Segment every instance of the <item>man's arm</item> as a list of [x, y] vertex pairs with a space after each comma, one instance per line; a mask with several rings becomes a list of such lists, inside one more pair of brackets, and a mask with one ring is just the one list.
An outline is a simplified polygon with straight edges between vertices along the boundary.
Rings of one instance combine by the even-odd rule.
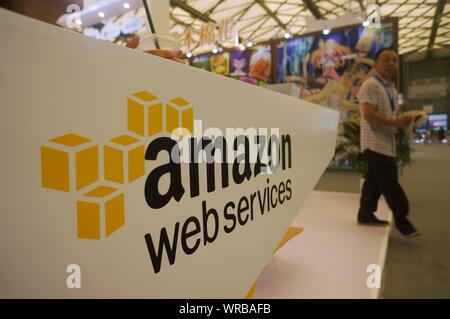
[[370, 124], [377, 125], [381, 125], [391, 127], [398, 127], [403, 128], [408, 126], [412, 122], [412, 117], [406, 115], [391, 119], [375, 111], [375, 106], [371, 104], [367, 103], [363, 103], [361, 106], [362, 115]]

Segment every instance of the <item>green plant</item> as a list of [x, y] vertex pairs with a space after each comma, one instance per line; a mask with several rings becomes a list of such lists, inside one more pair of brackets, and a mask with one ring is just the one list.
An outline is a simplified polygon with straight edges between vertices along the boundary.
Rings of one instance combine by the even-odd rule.
[[[363, 158], [363, 155], [360, 150], [360, 127], [355, 121], [347, 121], [340, 124], [334, 157], [332, 161], [332, 166], [339, 167], [350, 168], [359, 171], [363, 176], [367, 171], [367, 165]], [[400, 169], [411, 164], [411, 150], [406, 132], [402, 129], [398, 129], [397, 136], [397, 157], [396, 155], [397, 164]]]
[[407, 133], [402, 129], [398, 129], [397, 132], [397, 155], [396, 153], [397, 164], [401, 169], [411, 164], [411, 156], [412, 150], [410, 146], [409, 139]]

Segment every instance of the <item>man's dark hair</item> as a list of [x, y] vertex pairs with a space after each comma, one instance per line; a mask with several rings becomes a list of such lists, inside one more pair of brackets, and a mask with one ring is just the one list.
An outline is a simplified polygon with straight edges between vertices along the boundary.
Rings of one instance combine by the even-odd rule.
[[386, 51], [392, 51], [396, 52], [396, 50], [395, 49], [391, 47], [386, 47], [388, 48], [383, 48], [377, 51], [375, 55], [375, 59], [374, 57], [375, 62], [376, 62], [381, 54]]

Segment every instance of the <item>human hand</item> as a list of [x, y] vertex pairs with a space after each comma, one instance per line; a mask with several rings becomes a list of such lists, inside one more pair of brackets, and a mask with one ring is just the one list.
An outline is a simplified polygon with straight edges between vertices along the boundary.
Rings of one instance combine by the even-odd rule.
[[[152, 50], [147, 50], [143, 51], [143, 52], [154, 55], [184, 64], [185, 62], [182, 58], [183, 54], [182, 51], [173, 51], [161, 49], [156, 49]], [[125, 46], [132, 49], [136, 49], [139, 45], [140, 40], [139, 36], [135, 36], [134, 38], [129, 41]]]
[[400, 128], [404, 128], [409, 126], [413, 119], [411, 116], [407, 115], [403, 115], [396, 119], [396, 126]]

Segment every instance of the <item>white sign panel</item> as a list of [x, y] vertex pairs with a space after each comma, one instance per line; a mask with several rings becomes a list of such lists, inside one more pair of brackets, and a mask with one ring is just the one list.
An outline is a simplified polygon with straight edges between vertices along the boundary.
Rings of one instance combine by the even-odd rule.
[[[0, 171], [2, 177], [0, 236], [0, 297], [45, 298], [116, 298], [242, 298], [271, 257], [273, 250], [295, 217], [333, 155], [339, 114], [329, 109], [187, 66], [101, 41], [0, 10], [0, 37], [5, 44], [0, 47], [0, 135], [2, 151]], [[175, 140], [178, 127], [184, 128], [184, 138]]]

